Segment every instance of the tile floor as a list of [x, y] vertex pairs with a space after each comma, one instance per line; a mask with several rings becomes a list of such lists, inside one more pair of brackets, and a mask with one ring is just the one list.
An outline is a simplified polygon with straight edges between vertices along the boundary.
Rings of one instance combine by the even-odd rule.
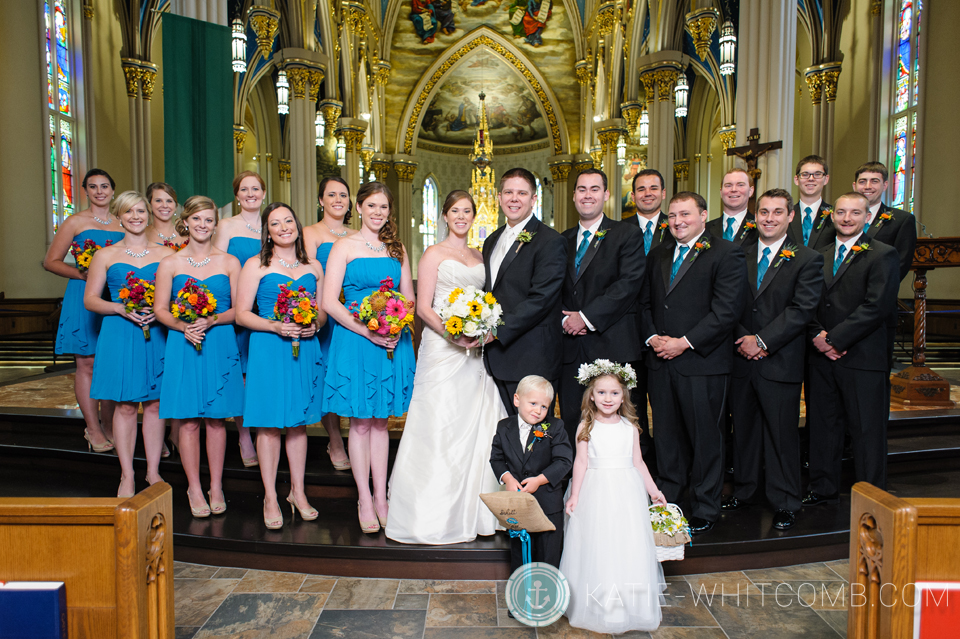
[[[246, 639], [404, 638], [429, 639], [506, 639], [535, 638], [568, 639], [604, 636], [570, 627], [565, 617], [547, 628], [533, 629], [507, 617], [503, 581], [448, 581], [344, 578], [230, 568], [222, 568], [176, 562], [174, 571], [176, 639], [205, 639], [239, 637]], [[636, 632], [621, 637], [660, 639], [820, 638], [846, 636], [848, 564], [847, 560], [759, 570], [669, 577], [661, 627], [652, 633]]]

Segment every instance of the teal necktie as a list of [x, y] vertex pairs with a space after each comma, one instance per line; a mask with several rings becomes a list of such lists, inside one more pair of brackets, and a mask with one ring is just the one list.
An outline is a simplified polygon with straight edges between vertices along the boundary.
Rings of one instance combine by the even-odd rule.
[[802, 229], [804, 245], [808, 245], [813, 225], [812, 208], [808, 206], [804, 210], [804, 216], [802, 222]]
[[847, 250], [845, 246], [841, 244], [838, 249], [836, 258], [833, 267], [833, 275], [837, 275], [836, 274], [839, 268], [842, 263]]
[[757, 288], [759, 289], [770, 264], [769, 256], [771, 251], [769, 247], [765, 247], [763, 250], [761, 259], [758, 264], [757, 279]]
[[735, 218], [731, 217], [726, 217], [726, 227], [723, 234], [723, 239], [728, 241], [732, 241], [734, 237], [734, 231], [733, 226], [735, 222]]
[[644, 251], [645, 255], [649, 254], [652, 241], [652, 228], [653, 224], [652, 220], [648, 220], [646, 226], [645, 230], [643, 231], [644, 245]]
[[689, 248], [685, 246], [679, 246], [679, 255], [673, 263], [670, 276], [671, 285], [680, 267], [683, 262], [685, 256], [689, 250]]
[[583, 238], [578, 248], [575, 258], [575, 268], [577, 273], [579, 273], [579, 269], [583, 258], [590, 244], [589, 239], [592, 233], [588, 230], [583, 231]]

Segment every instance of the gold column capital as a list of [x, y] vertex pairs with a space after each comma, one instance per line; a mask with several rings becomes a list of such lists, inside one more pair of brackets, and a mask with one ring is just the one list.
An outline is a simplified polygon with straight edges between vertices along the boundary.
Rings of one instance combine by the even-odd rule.
[[238, 125], [234, 125], [233, 134], [237, 154], [241, 154], [243, 150], [246, 135], [246, 131], [245, 127]]
[[597, 131], [597, 136], [601, 144], [601, 152], [605, 155], [615, 148], [621, 136], [625, 130], [618, 126], [612, 126], [610, 127], [605, 127]]
[[720, 128], [718, 135], [721, 142], [724, 152], [735, 145], [736, 141], [736, 129], [735, 125], [730, 125]]
[[822, 71], [824, 93], [828, 103], [834, 102], [837, 96], [838, 82], [839, 76], [841, 72], [841, 68], [837, 67], [836, 68], [829, 70]]
[[307, 94], [307, 85], [310, 78], [310, 70], [302, 67], [287, 67], [285, 69], [291, 90], [291, 96], [295, 99], [305, 99]]
[[138, 60], [127, 58], [121, 58], [121, 65], [123, 70], [127, 91], [128, 97], [135, 98], [139, 96], [139, 82], [142, 71]]
[[644, 102], [647, 107], [653, 102], [655, 92], [656, 78], [656, 71], [651, 70], [640, 73], [639, 78], [644, 87], [645, 95]]
[[258, 6], [251, 6], [248, 12], [250, 26], [256, 35], [258, 49], [264, 59], [270, 59], [274, 41], [278, 30], [280, 14], [275, 10], [269, 7], [256, 5]]
[[156, 65], [146, 62], [141, 62], [140, 75], [141, 92], [145, 100], [151, 100], [155, 86], [156, 80], [158, 74]]
[[621, 113], [627, 124], [628, 131], [632, 133], [636, 131], [642, 111], [642, 107], [640, 102], [633, 101], [620, 104]]
[[91, 0], [85, 0], [82, 7], [83, 17], [88, 20], [93, 20], [95, 13], [94, 7], [91, 3]]
[[554, 163], [548, 164], [554, 182], [566, 182], [573, 167], [570, 162], [560, 162], [558, 163]]
[[324, 81], [325, 75], [323, 70], [319, 69], [313, 69], [309, 71], [310, 82], [309, 89], [309, 99], [311, 103], [315, 103], [318, 98], [321, 83]]
[[588, 82], [590, 78], [589, 68], [585, 59], [576, 62], [575, 67], [575, 71], [578, 82], [581, 86], [585, 86]]
[[343, 126], [342, 131], [345, 142], [345, 147], [347, 152], [359, 152], [361, 149], [362, 143], [365, 136], [365, 129]]
[[382, 86], [388, 82], [392, 67], [389, 63], [381, 61], [377, 65], [375, 71], [375, 82]]
[[706, 7], [688, 13], [685, 18], [685, 26], [686, 30], [692, 37], [698, 56], [705, 61], [709, 53], [712, 36], [717, 26], [719, 19], [719, 12], [713, 7]]
[[389, 173], [390, 166], [390, 162], [383, 159], [378, 159], [376, 158], [371, 161], [370, 165], [378, 182], [385, 182]]
[[596, 15], [594, 24], [600, 35], [605, 36], [609, 35], [613, 30], [616, 20], [616, 2], [607, 0], [600, 5]]
[[658, 98], [660, 102], [669, 101], [673, 99], [673, 92], [680, 73], [677, 69], [671, 68], [663, 68], [656, 71], [656, 78], [658, 90]]
[[686, 180], [689, 176], [690, 164], [687, 158], [674, 162], [674, 176], [677, 181]]
[[320, 110], [324, 118], [326, 128], [331, 131], [338, 128], [338, 123], [342, 110], [343, 103], [337, 100], [328, 99], [321, 102], [320, 105]]
[[412, 182], [417, 168], [417, 164], [418, 163], [406, 160], [401, 161], [395, 161], [393, 165], [398, 177], [401, 182]]
[[823, 77], [823, 73], [816, 70], [808, 70], [805, 74], [805, 79], [813, 105], [818, 105], [822, 102]]
[[291, 177], [291, 161], [283, 159], [278, 159], [278, 167], [280, 179], [284, 181], [290, 181]]

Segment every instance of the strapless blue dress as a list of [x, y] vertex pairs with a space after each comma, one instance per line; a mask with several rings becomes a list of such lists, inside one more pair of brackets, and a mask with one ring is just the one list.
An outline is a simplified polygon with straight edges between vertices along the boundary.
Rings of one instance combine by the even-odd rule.
[[[150, 324], [150, 339], [146, 341], [141, 328], [121, 315], [108, 315], [103, 318], [100, 337], [97, 342], [90, 395], [94, 399], [128, 402], [141, 402], [159, 399], [163, 375], [166, 337], [166, 329], [157, 322]], [[107, 284], [113, 302], [120, 302], [119, 291], [125, 286], [128, 272], [133, 271], [137, 277], [148, 281], [155, 279], [158, 263], [137, 267], [123, 263], [114, 263], [107, 271]]]
[[[259, 254], [261, 247], [261, 241], [256, 239], [247, 237], [232, 237], [228, 243], [227, 252], [237, 258], [243, 267], [248, 259]], [[246, 374], [247, 367], [248, 351], [251, 331], [236, 324], [234, 328], [236, 334], [240, 357], [242, 372]]]
[[[300, 340], [299, 356], [295, 358], [292, 351], [292, 340], [271, 332], [251, 331], [243, 415], [245, 427], [287, 428], [319, 422], [322, 416], [322, 389], [324, 374], [324, 362], [316, 336]], [[257, 293], [258, 315], [272, 320], [274, 304], [280, 291], [279, 286], [292, 281], [291, 288], [303, 286], [312, 293], [316, 293], [316, 278], [311, 272], [294, 279], [285, 274], [269, 273], [261, 279]]]
[[[69, 279], [67, 285], [61, 309], [55, 345], [55, 354], [72, 354], [84, 356], [94, 355], [102, 318], [99, 314], [86, 310], [83, 303], [86, 281], [78, 279]], [[89, 238], [102, 247], [108, 242], [116, 243], [123, 239], [125, 233], [93, 229], [82, 232], [74, 237], [72, 241], [82, 245]]]
[[[202, 418], [220, 419], [241, 415], [243, 411], [244, 386], [236, 337], [232, 325], [219, 325], [208, 328], [199, 353], [180, 331], [168, 331], [164, 365], [164, 382], [161, 388], [159, 414], [161, 418], [185, 419]], [[221, 314], [232, 308], [229, 276], [222, 273], [196, 281], [206, 286], [217, 301], [217, 313]], [[175, 298], [190, 277], [180, 273], [172, 281], [171, 300]]]
[[[377, 346], [366, 338], [340, 325], [334, 325], [324, 385], [324, 409], [337, 415], [363, 418], [384, 418], [403, 415], [410, 404], [415, 367], [415, 359], [410, 331], [404, 331], [398, 343], [392, 360], [388, 358], [386, 349]], [[392, 276], [395, 287], [399, 285], [401, 274], [401, 264], [393, 258], [357, 258], [347, 264], [343, 284], [346, 307], [355, 302], [359, 303], [380, 286], [381, 280]]]
[[[333, 327], [336, 323], [334, 319], [328, 316], [327, 322], [319, 330], [317, 334], [325, 362], [330, 360], [330, 349], [332, 341]], [[332, 242], [319, 245], [317, 249], [316, 258], [320, 263], [325, 274], [326, 264], [333, 246]]]

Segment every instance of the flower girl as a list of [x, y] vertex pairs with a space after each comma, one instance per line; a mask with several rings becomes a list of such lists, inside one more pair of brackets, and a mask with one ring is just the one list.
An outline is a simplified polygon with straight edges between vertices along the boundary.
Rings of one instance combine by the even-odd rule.
[[571, 599], [566, 614], [572, 626], [603, 633], [621, 633], [633, 630], [653, 630], [659, 626], [664, 582], [662, 570], [657, 560], [647, 495], [658, 505], [666, 503], [641, 457], [637, 413], [628, 393], [636, 384], [636, 375], [631, 366], [598, 360], [580, 367], [578, 381], [587, 387], [582, 401], [582, 419], [576, 434], [576, 455], [566, 505], [565, 544], [559, 569], [570, 583]]

